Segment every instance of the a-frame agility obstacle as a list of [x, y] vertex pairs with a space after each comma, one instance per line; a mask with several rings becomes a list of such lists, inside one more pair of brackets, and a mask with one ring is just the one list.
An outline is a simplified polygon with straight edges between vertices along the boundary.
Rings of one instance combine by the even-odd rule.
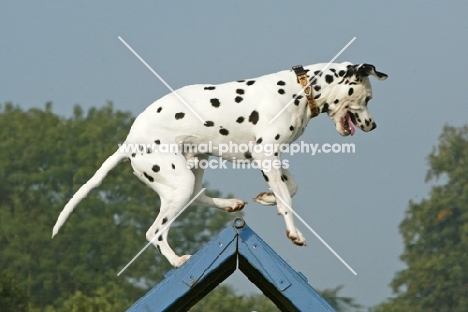
[[183, 265], [166, 273], [164, 280], [157, 285], [130, 307], [126, 312], [138, 312], [187, 311], [235, 271], [237, 267], [282, 311], [300, 311], [304, 312], [327, 311], [335, 311], [307, 281], [306, 277], [301, 273], [294, 270], [240, 218], [236, 218], [231, 225], [227, 227], [206, 244]]

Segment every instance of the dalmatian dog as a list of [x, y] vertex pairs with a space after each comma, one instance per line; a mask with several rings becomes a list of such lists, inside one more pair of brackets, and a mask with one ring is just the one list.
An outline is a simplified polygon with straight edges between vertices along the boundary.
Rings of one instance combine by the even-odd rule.
[[[251, 151], [241, 153], [237, 150], [221, 153], [214, 148], [209, 152], [189, 151], [158, 152], [146, 146], [168, 144], [200, 146], [209, 142], [215, 147], [225, 143], [242, 144], [259, 147], [269, 144], [290, 144], [302, 134], [309, 121], [319, 113], [327, 114], [333, 121], [337, 132], [343, 136], [353, 135], [356, 127], [366, 132], [376, 129], [376, 124], [368, 110], [368, 102], [373, 97], [369, 76], [373, 76], [380, 80], [386, 79], [387, 75], [378, 71], [370, 64], [354, 64], [346, 63], [321, 64], [299, 67], [255, 78], [215, 85], [207, 84], [186, 86], [157, 100], [136, 118], [124, 143], [140, 147], [136, 151], [126, 151], [118, 150], [105, 161], [92, 178], [77, 191], [61, 212], [53, 229], [53, 237], [57, 233], [77, 204], [94, 188], [99, 186], [106, 174], [123, 160], [129, 160], [136, 176], [159, 195], [161, 202], [159, 215], [145, 235], [174, 267], [178, 267], [188, 260], [190, 255], [179, 256], [172, 250], [167, 241], [168, 230], [175, 217], [202, 189], [203, 168], [187, 166], [188, 159], [207, 159], [211, 156], [218, 156], [229, 161], [242, 160], [252, 162], [279, 161], [282, 152], [266, 153], [256, 148]], [[278, 212], [285, 219], [287, 236], [295, 245], [306, 245], [305, 238], [295, 225], [291, 211], [292, 203], [291, 197], [295, 195], [298, 188], [289, 171], [284, 168], [261, 168], [263, 176], [272, 192], [262, 192], [253, 200], [263, 205], [276, 205]], [[239, 199], [211, 198], [202, 193], [193, 202], [197, 205], [216, 208], [231, 212], [242, 210], [246, 202]]]

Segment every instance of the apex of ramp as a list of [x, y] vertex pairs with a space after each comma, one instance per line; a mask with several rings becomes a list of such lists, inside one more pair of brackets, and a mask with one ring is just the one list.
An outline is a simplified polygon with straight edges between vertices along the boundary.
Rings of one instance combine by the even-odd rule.
[[308, 283], [306, 277], [292, 268], [265, 242], [248, 226], [243, 218], [238, 217], [233, 220], [232, 224], [224, 229], [181, 266], [166, 273], [165, 278], [130, 307], [127, 312], [187, 311], [233, 273], [237, 268], [269, 298], [281, 311], [336, 311]]

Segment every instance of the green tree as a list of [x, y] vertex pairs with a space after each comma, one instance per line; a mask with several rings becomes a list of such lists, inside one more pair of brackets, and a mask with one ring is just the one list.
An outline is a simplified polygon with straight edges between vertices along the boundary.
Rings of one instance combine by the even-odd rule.
[[344, 287], [341, 285], [331, 289], [326, 289], [322, 291], [318, 291], [323, 298], [332, 306], [339, 312], [353, 311], [357, 311], [363, 307], [358, 304], [354, 298], [341, 296], [337, 293]]
[[28, 297], [25, 291], [20, 287], [18, 283], [10, 272], [3, 270], [0, 273], [0, 311], [7, 312], [19, 312], [28, 311]]
[[468, 311], [468, 154], [468, 126], [458, 128], [445, 126], [441, 135], [438, 146], [428, 157], [430, 168], [428, 172], [426, 182], [436, 179], [444, 181], [443, 185], [437, 185], [432, 188], [429, 199], [425, 199], [418, 203], [410, 202], [409, 206], [404, 219], [400, 225], [400, 231], [403, 237], [405, 248], [401, 258], [407, 265], [406, 269], [397, 273], [391, 284], [395, 297], [377, 307], [376, 311], [382, 312], [393, 311], [448, 311], [455, 312]]
[[[51, 239], [52, 228], [63, 207], [76, 190], [91, 177], [105, 159], [116, 150], [119, 142], [123, 142], [133, 121], [132, 114], [113, 110], [111, 103], [100, 109], [91, 108], [86, 114], [78, 105], [74, 109], [74, 115], [69, 118], [60, 117], [52, 112], [51, 104], [47, 104], [45, 109], [32, 109], [25, 111], [10, 104], [0, 106], [0, 254], [0, 263], [12, 273], [16, 281], [30, 299], [30, 303], [40, 309], [49, 306], [61, 309], [84, 298], [99, 298], [98, 289], [114, 289], [115, 298], [104, 300], [111, 303], [123, 298], [123, 302], [129, 303], [138, 299], [149, 287], [154, 286], [171, 267], [155, 248], [149, 248], [119, 277], [115, 274], [146, 244], [145, 233], [158, 214], [159, 196], [133, 176], [131, 168], [128, 163], [121, 164], [108, 175], [101, 186], [92, 192], [78, 206], [55, 238]], [[177, 252], [194, 253], [208, 240], [222, 229], [234, 216], [215, 209], [193, 207], [184, 212], [172, 226], [169, 239]], [[217, 192], [210, 192], [217, 197]]]

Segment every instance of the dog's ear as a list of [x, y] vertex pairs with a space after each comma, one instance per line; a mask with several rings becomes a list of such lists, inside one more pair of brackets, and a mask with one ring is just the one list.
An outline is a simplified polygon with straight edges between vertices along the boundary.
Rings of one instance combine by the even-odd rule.
[[361, 77], [366, 77], [370, 75], [371, 75], [375, 77], [380, 80], [385, 80], [389, 76], [381, 72], [376, 71], [375, 66], [368, 64], [363, 63], [365, 64], [355, 65], [355, 68], [356, 72], [356, 76]]

